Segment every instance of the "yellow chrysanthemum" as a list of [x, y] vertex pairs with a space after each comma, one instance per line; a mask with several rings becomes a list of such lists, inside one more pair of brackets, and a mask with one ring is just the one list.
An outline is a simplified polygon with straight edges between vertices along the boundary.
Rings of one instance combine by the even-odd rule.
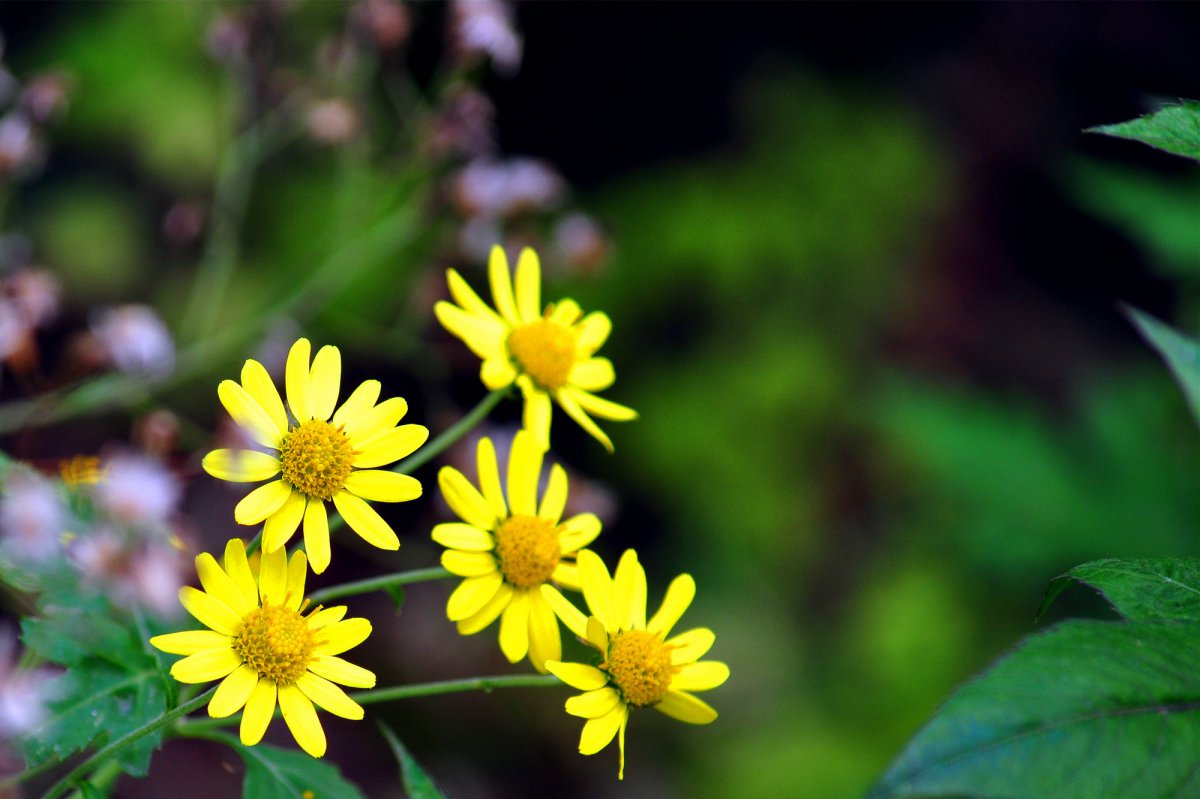
[[326, 501], [331, 501], [351, 529], [372, 545], [387, 550], [399, 549], [399, 540], [390, 526], [365, 501], [404, 502], [421, 496], [422, 486], [415, 478], [373, 468], [389, 464], [412, 453], [428, 439], [427, 427], [413, 424], [397, 426], [407, 411], [407, 403], [399, 397], [377, 403], [381, 387], [377, 380], [365, 380], [335, 412], [340, 387], [341, 359], [337, 347], [323, 346], [309, 366], [310, 342], [302, 337], [290, 348], [285, 378], [290, 421], [279, 394], [263, 365], [252, 359], [245, 361], [240, 383], [226, 379], [218, 386], [219, 399], [235, 421], [258, 443], [279, 453], [271, 454], [256, 451], [217, 449], [203, 459], [203, 469], [216, 478], [238, 482], [255, 482], [280, 476], [246, 495], [235, 508], [235, 521], [246, 526], [264, 523], [262, 549], [270, 553], [285, 545], [303, 521], [305, 547], [314, 572], [322, 573], [331, 561]]
[[729, 666], [718, 661], [699, 661], [716, 640], [713, 631], [699, 627], [668, 638], [673, 627], [692, 602], [696, 586], [689, 574], [680, 575], [671, 582], [659, 611], [646, 621], [646, 577], [633, 549], [625, 551], [612, 578], [597, 554], [585, 549], [578, 553], [578, 574], [591, 616], [586, 616], [550, 585], [540, 590], [567, 627], [601, 654], [600, 666], [548, 660], [546, 668], [569, 685], [586, 692], [566, 700], [566, 712], [586, 719], [578, 749], [585, 755], [596, 754], [618, 736], [620, 753], [619, 777], [623, 778], [626, 724], [630, 707], [650, 707], [686, 723], [707, 724], [716, 719], [717, 711], [691, 693], [716, 688], [729, 678]]
[[373, 688], [376, 675], [337, 656], [368, 638], [372, 625], [363, 618], [344, 619], [346, 607], [317, 608], [302, 616], [308, 602], [303, 599], [307, 565], [304, 552], [293, 553], [289, 564], [285, 550], [263, 553], [258, 570], [250, 566], [243, 542], [235, 538], [226, 545], [223, 565], [206, 552], [195, 559], [203, 591], [189, 586], [180, 589], [180, 603], [209, 630], [186, 631], [152, 637], [150, 643], [164, 652], [187, 656], [173, 664], [170, 674], [182, 683], [199, 683], [223, 679], [207, 706], [210, 716], [223, 719], [244, 708], [240, 726], [241, 741], [248, 746], [260, 742], [279, 703], [286, 724], [301, 747], [315, 758], [324, 755], [327, 740], [314, 708], [314, 703], [332, 714], [357, 721], [365, 712], [333, 682], [356, 688]]
[[565, 470], [556, 463], [551, 470], [548, 485], [539, 505], [537, 494], [544, 452], [529, 432], [522, 430], [513, 439], [508, 466], [506, 503], [501, 487], [498, 463], [492, 441], [482, 437], [477, 446], [477, 462], [482, 494], [458, 470], [445, 466], [439, 473], [439, 485], [448, 504], [464, 522], [436, 525], [431, 538], [449, 548], [441, 557], [444, 568], [465, 578], [448, 599], [447, 614], [463, 635], [478, 633], [500, 617], [499, 643], [505, 656], [514, 663], [528, 655], [535, 668], [544, 673], [546, 661], [561, 658], [561, 641], [555, 614], [538, 589], [550, 581], [578, 590], [580, 586], [573, 554], [593, 540], [602, 529], [599, 519], [589, 512], [560, 521], [567, 500], [568, 484]]
[[569, 298], [542, 308], [540, 266], [536, 252], [527, 248], [520, 253], [515, 275], [515, 291], [504, 250], [496, 245], [490, 254], [489, 277], [495, 310], [486, 305], [453, 268], [447, 271], [448, 286], [455, 303], [442, 301], [435, 304], [435, 314], [445, 328], [460, 339], [482, 360], [481, 381], [492, 391], [516, 383], [524, 395], [524, 426], [548, 449], [552, 400], [611, 452], [613, 444], [589, 415], [621, 422], [637, 418], [634, 410], [593, 394], [610, 387], [616, 378], [611, 361], [594, 355], [609, 336], [612, 324], [606, 314], [595, 311], [583, 317], [579, 305]]

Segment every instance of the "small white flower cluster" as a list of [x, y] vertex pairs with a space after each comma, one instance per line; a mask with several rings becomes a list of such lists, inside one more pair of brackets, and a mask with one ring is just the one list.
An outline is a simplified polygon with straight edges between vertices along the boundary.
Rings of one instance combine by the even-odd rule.
[[520, 67], [523, 50], [523, 41], [515, 29], [513, 8], [502, 0], [454, 0], [451, 12], [451, 40], [453, 49], [463, 58], [488, 57], [497, 73], [506, 76], [513, 76]]
[[161, 317], [149, 305], [129, 304], [100, 310], [92, 319], [91, 331], [107, 361], [121, 371], [129, 374], [149, 376], [161, 376], [171, 372], [175, 363], [175, 351], [173, 339]]

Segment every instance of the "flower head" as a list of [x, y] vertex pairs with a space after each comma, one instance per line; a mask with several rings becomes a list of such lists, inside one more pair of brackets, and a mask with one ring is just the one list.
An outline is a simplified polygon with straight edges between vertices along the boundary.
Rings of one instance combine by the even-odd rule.
[[591, 415], [618, 421], [632, 420], [638, 415], [631, 409], [599, 397], [592, 393], [608, 388], [616, 379], [611, 361], [594, 355], [610, 334], [611, 322], [605, 313], [593, 312], [585, 316], [576, 302], [569, 299], [542, 308], [540, 266], [536, 252], [527, 248], [521, 252], [513, 284], [504, 251], [497, 245], [492, 251], [488, 270], [496, 311], [486, 305], [455, 270], [448, 270], [448, 285], [455, 304], [443, 301], [434, 306], [436, 315], [444, 327], [458, 337], [482, 359], [481, 380], [492, 391], [516, 383], [521, 389], [525, 400], [523, 424], [544, 448], [548, 448], [552, 400], [610, 451], [613, 447], [607, 435], [593, 422]]
[[513, 440], [507, 475], [507, 503], [502, 491], [496, 455], [491, 439], [483, 438], [478, 442], [477, 459], [481, 491], [476, 489], [463, 474], [448, 465], [439, 472], [439, 484], [446, 501], [465, 523], [443, 523], [433, 529], [432, 539], [449, 548], [442, 554], [442, 566], [465, 579], [450, 596], [446, 612], [462, 634], [475, 634], [500, 617], [499, 643], [505, 656], [514, 663], [528, 655], [536, 669], [545, 672], [545, 661], [561, 658], [561, 642], [554, 612], [539, 590], [550, 581], [576, 589], [580, 587], [573, 554], [600, 534], [600, 520], [589, 512], [560, 521], [567, 500], [568, 486], [565, 470], [556, 464], [551, 468], [548, 486], [539, 503], [537, 494], [544, 452], [527, 431], [519, 431]]
[[352, 529], [372, 545], [387, 550], [399, 549], [399, 541], [393, 529], [365, 501], [399, 502], [415, 499], [423, 493], [420, 483], [412, 477], [374, 468], [407, 456], [427, 441], [428, 428], [413, 424], [397, 426], [407, 410], [407, 403], [399, 397], [377, 403], [381, 387], [377, 380], [365, 380], [335, 412], [341, 373], [340, 351], [334, 346], [324, 346], [309, 365], [311, 343], [302, 337], [291, 348], [287, 360], [285, 381], [290, 419], [279, 394], [263, 366], [253, 359], [247, 360], [241, 374], [241, 383], [226, 379], [217, 387], [221, 402], [236, 422], [258, 443], [278, 454], [218, 448], [204, 457], [203, 468], [214, 477], [235, 482], [254, 482], [279, 477], [247, 494], [234, 509], [239, 524], [254, 525], [264, 522], [263, 551], [274, 552], [288, 541], [303, 521], [305, 547], [315, 573], [323, 573], [330, 561], [329, 529], [325, 502], [330, 501]]
[[365, 712], [333, 682], [352, 687], [373, 688], [376, 675], [337, 656], [368, 638], [372, 625], [363, 618], [343, 619], [347, 607], [315, 608], [305, 614], [307, 603], [303, 598], [307, 564], [304, 552], [293, 553], [290, 563], [283, 549], [263, 553], [257, 569], [251, 567], [241, 540], [228, 541], [222, 564], [206, 552], [196, 557], [196, 564], [203, 591], [189, 586], [179, 590], [180, 604], [209, 629], [179, 632], [152, 637], [150, 643], [164, 652], [187, 656], [173, 664], [170, 674], [182, 683], [199, 683], [222, 679], [207, 708], [211, 717], [223, 719], [244, 708], [240, 726], [240, 739], [247, 747], [261, 741], [278, 703], [286, 723], [300, 747], [315, 757], [322, 757], [326, 748], [325, 734], [314, 709], [314, 704], [337, 716], [358, 720]]
[[596, 754], [618, 736], [620, 752], [620, 774], [623, 778], [625, 732], [630, 708], [652, 707], [678, 720], [694, 724], [708, 724], [717, 718], [717, 711], [691, 693], [716, 688], [729, 677], [728, 665], [715, 661], [699, 661], [716, 640], [713, 631], [701, 627], [667, 637], [694, 597], [695, 583], [689, 574], [680, 575], [671, 582], [659, 611], [646, 620], [646, 576], [633, 550], [625, 551], [612, 577], [599, 557], [588, 549], [578, 553], [578, 574], [591, 616], [585, 616], [550, 585], [540, 591], [566, 626], [601, 654], [599, 666], [548, 660], [546, 668], [569, 685], [585, 692], [566, 701], [566, 712], [587, 719], [580, 740], [580, 753]]

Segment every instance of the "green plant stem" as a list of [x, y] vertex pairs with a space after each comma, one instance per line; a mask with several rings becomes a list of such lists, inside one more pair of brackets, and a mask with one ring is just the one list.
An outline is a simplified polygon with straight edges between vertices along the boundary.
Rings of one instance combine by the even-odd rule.
[[322, 604], [333, 599], [387, 589], [394, 586], [400, 586], [447, 578], [454, 576], [445, 569], [440, 567], [427, 568], [394, 573], [372, 578], [337, 585], [311, 593], [308, 598], [314, 604]]
[[[180, 705], [101, 748], [85, 760], [52, 786], [42, 795], [42, 799], [56, 799], [72, 787], [78, 779], [89, 773], [117, 752], [157, 730], [201, 707], [208, 701], [218, 686], [214, 686], [188, 702]], [[23, 780], [29, 772], [23, 772], [20, 776]]]

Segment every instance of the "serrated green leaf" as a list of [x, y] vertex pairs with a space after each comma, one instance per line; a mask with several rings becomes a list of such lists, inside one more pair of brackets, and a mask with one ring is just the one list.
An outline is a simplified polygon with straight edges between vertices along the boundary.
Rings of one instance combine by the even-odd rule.
[[247, 747], [232, 736], [221, 735], [222, 739], [238, 752], [247, 766], [243, 788], [243, 799], [352, 799], [366, 799], [357, 787], [345, 780], [337, 767], [301, 752], [287, 750], [263, 744]]
[[1136, 140], [1173, 154], [1200, 160], [1200, 102], [1184, 101], [1178, 105], [1167, 105], [1158, 111], [1127, 122], [1095, 127], [1088, 130], [1116, 137]]
[[119, 667], [124, 666], [128, 661], [121, 658], [129, 651], [130, 631], [109, 618], [65, 608], [46, 618], [26, 618], [21, 623], [22, 639], [26, 646], [51, 661], [66, 666], [76, 666], [91, 658], [97, 658], [108, 661]]
[[1151, 345], [1157, 350], [1167, 363], [1184, 393], [1194, 417], [1200, 424], [1200, 343], [1183, 335], [1151, 316], [1134, 308], [1127, 308], [1127, 312], [1138, 329]]
[[1200, 795], [1200, 657], [1200, 624], [1070, 621], [1028, 639], [953, 696], [911, 742], [868, 794], [869, 799], [931, 796], [1008, 797], [1054, 797], [1058, 799], [1184, 799]]
[[1200, 558], [1178, 558], [1161, 557], [1141, 559], [1106, 559], [1077, 566], [1051, 581], [1039, 612], [1039, 617], [1065, 587], [1075, 581], [1096, 589], [1121, 615], [1132, 621], [1183, 621], [1200, 623]]
[[409, 799], [446, 799], [445, 795], [436, 787], [432, 780], [411, 754], [392, 730], [386, 724], [378, 723], [379, 729], [389, 744], [399, 764], [404, 788]]

